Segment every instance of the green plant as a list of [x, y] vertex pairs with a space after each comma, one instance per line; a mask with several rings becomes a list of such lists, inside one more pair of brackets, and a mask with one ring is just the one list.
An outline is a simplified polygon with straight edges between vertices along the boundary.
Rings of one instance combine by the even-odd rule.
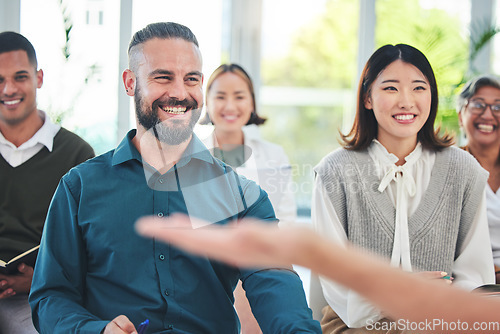
[[482, 20], [470, 26], [468, 37], [469, 41], [468, 68], [462, 72], [461, 79], [456, 83], [450, 84], [441, 90], [440, 99], [440, 106], [437, 118], [437, 122], [444, 131], [452, 132], [458, 134], [460, 131], [456, 109], [456, 97], [464, 84], [477, 75], [484, 74], [473, 66], [478, 55], [492, 40], [500, 31], [500, 26], [493, 24], [486, 20]]
[[[47, 111], [51, 118], [55, 123], [62, 124], [65, 118], [71, 115], [73, 109], [73, 105], [82, 94], [86, 88], [89, 81], [102, 69], [95, 63], [85, 68], [78, 68], [78, 64], [75, 62], [71, 47], [73, 40], [72, 33], [74, 26], [70, 7], [69, 0], [56, 0], [60, 10], [62, 22], [62, 27], [64, 31], [64, 40], [61, 48], [62, 56], [62, 64], [64, 77], [61, 78], [61, 83], [60, 92], [64, 93], [60, 95], [68, 95], [72, 97], [68, 99], [70, 104], [61, 102], [60, 96], [54, 97]], [[71, 89], [65, 85], [67, 81], [66, 79], [71, 80], [78, 77], [74, 72], [85, 73], [84, 81], [75, 82]]]
[[63, 26], [65, 34], [65, 42], [62, 49], [63, 55], [67, 61], [68, 60], [69, 60], [71, 54], [70, 51], [70, 35], [73, 28], [73, 23], [70, 12], [67, 5], [65, 0], [60, 0], [58, 1], [59, 5], [59, 9], [60, 8], [63, 21]]

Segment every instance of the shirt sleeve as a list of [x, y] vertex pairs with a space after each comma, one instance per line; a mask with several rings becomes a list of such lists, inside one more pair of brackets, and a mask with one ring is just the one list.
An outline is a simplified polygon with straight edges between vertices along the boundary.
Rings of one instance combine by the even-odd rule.
[[[382, 318], [381, 312], [357, 293], [333, 281], [320, 276], [320, 280], [324, 296], [327, 302], [348, 327], [353, 328], [365, 327], [371, 321], [372, 323]], [[313, 188], [312, 207], [312, 212], [311, 216], [314, 229], [321, 235], [333, 242], [340, 245], [346, 245], [348, 241], [346, 233], [331, 202], [320, 177], [316, 177]]]
[[471, 290], [483, 284], [495, 284], [495, 279], [493, 258], [488, 227], [486, 208], [486, 195], [484, 191], [471, 227], [466, 239], [462, 245], [458, 256], [454, 262], [453, 267], [453, 273], [454, 278], [453, 285], [467, 290]]
[[32, 311], [33, 322], [37, 330], [41, 333], [98, 333], [102, 331], [109, 321], [104, 321], [89, 313], [83, 306], [85, 297], [83, 292], [85, 284], [86, 255], [77, 221], [78, 204], [67, 183], [63, 177], [56, 191], [49, 210], [43, 232], [41, 244], [35, 268], [29, 300]]
[[[282, 268], [255, 268], [251, 269], [241, 269], [241, 279], [253, 313], [264, 333], [322, 333], [319, 323], [312, 319], [312, 312], [308, 307], [302, 282], [297, 273], [290, 269]], [[265, 192], [261, 190], [259, 199], [245, 211], [244, 217], [255, 217], [272, 223], [276, 223], [272, 206]]]

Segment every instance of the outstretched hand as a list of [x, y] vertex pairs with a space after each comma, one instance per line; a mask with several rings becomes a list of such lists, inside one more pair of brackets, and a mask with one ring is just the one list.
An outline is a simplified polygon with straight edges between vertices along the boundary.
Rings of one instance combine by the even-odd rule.
[[[177, 214], [165, 219], [151, 218], [140, 219], [135, 226], [139, 234], [165, 241], [193, 253], [210, 257], [239, 266], [267, 266], [286, 265], [291, 263], [307, 267], [318, 273], [354, 290], [376, 305], [393, 319], [405, 319], [419, 323], [434, 319], [442, 319], [447, 323], [456, 322], [467, 323], [470, 328], [479, 321], [498, 323], [499, 300], [485, 298], [447, 286], [446, 272], [425, 272], [417, 274], [411, 274], [389, 266], [386, 261], [355, 248], [335, 245], [308, 228], [285, 228], [279, 229], [275, 226], [259, 223], [254, 220], [244, 219], [228, 226], [218, 226], [212, 225], [206, 228], [193, 229], [189, 218]], [[441, 305], [443, 300], [448, 300], [446, 306]], [[484, 332], [499, 333], [496, 329]], [[195, 226], [203, 225], [196, 222]]]
[[271, 266], [289, 266], [293, 263], [300, 262], [299, 257], [301, 252], [298, 250], [309, 233], [314, 233], [307, 228], [280, 229], [275, 225], [264, 224], [254, 219], [244, 219], [228, 226], [212, 225], [196, 229], [192, 229], [191, 220], [196, 220], [180, 214], [176, 214], [169, 217], [160, 219], [153, 217], [142, 218], [136, 224], [136, 229], [139, 234], [167, 242], [192, 253], [209, 257], [240, 267]]

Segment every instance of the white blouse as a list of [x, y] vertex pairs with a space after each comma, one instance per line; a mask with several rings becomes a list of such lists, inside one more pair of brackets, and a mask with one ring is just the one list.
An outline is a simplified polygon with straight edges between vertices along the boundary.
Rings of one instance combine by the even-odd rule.
[[[405, 158], [405, 164], [401, 166], [394, 165], [399, 159], [393, 154], [389, 153], [382, 144], [375, 139], [367, 150], [374, 163], [380, 180], [379, 191], [387, 191], [396, 210], [394, 245], [390, 262], [392, 266], [399, 267], [407, 271], [412, 271], [408, 231], [408, 217], [415, 212], [428, 186], [436, 155], [433, 151], [423, 149], [419, 142], [414, 151]], [[485, 196], [483, 196], [467, 239], [463, 245], [459, 256], [455, 261], [453, 267], [454, 284], [470, 290], [480, 285], [494, 282], [493, 263], [487, 260], [492, 258], [491, 249], [480, 246], [490, 242], [486, 212]], [[377, 321], [383, 317], [382, 313], [356, 293], [330, 280], [320, 278], [324, 295], [326, 300], [348, 327], [355, 328], [367, 326], [372, 321]], [[317, 231], [334, 242], [347, 244], [347, 236], [338, 217], [320, 178], [316, 178], [313, 191], [312, 214], [312, 223]]]
[[[280, 221], [280, 226], [292, 224], [296, 223], [296, 217], [297, 207], [296, 207], [294, 186], [292, 176], [292, 167], [284, 150], [281, 146], [262, 139], [259, 129], [256, 125], [249, 125], [242, 128], [244, 135], [244, 144], [250, 149], [252, 153], [248, 159], [243, 165], [236, 168], [236, 172], [257, 183], [262, 189], [266, 191], [275, 211], [276, 216]], [[195, 131], [207, 148], [211, 149], [217, 146], [215, 142], [214, 126], [197, 126], [195, 129]]]
[[[408, 229], [408, 217], [414, 213], [419, 204], [424, 193], [428, 186], [435, 159], [435, 152], [424, 150], [419, 142], [415, 149], [405, 159], [405, 164], [401, 166], [396, 165], [399, 158], [393, 154], [389, 153], [383, 145], [375, 139], [367, 151], [374, 162], [378, 176], [381, 181], [378, 190], [382, 192], [387, 189], [387, 192], [396, 210], [394, 243], [391, 260], [391, 265], [395, 267], [401, 266], [404, 271], [412, 271], [410, 256], [410, 251]], [[415, 180], [421, 181], [416, 185]]]
[[497, 267], [500, 267], [500, 187], [495, 193], [488, 185], [486, 188], [486, 196], [487, 214], [493, 254], [494, 262]]

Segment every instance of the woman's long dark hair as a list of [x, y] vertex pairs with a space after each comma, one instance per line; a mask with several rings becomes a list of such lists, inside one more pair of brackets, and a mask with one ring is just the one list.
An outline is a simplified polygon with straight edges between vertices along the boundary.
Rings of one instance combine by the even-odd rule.
[[365, 108], [365, 100], [371, 93], [372, 84], [386, 67], [395, 61], [399, 60], [412, 65], [419, 69], [429, 82], [431, 90], [431, 105], [428, 119], [420, 130], [417, 135], [417, 140], [421, 142], [422, 146], [430, 149], [437, 150], [453, 145], [454, 141], [453, 137], [447, 134], [439, 136], [439, 129], [435, 130], [434, 125], [438, 107], [438, 93], [436, 80], [431, 66], [424, 54], [414, 47], [404, 44], [399, 44], [395, 45], [385, 45], [376, 50], [366, 63], [361, 76], [358, 88], [356, 116], [352, 127], [350, 131], [347, 135], [341, 134], [341, 143], [346, 149], [353, 150], [362, 150], [368, 147], [371, 143], [373, 139], [377, 138], [378, 130], [378, 125], [372, 109]]

